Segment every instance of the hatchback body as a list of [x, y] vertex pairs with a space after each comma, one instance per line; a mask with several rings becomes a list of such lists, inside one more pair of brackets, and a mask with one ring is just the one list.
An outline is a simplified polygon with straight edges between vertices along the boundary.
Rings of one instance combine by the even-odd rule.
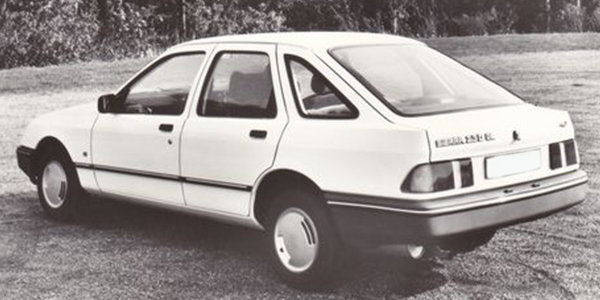
[[417, 259], [426, 247], [437, 245], [453, 251], [468, 251], [487, 242], [498, 228], [548, 215], [584, 201], [587, 175], [580, 170], [573, 125], [567, 112], [533, 106], [465, 66], [419, 42], [395, 36], [357, 33], [276, 33], [207, 38], [174, 46], [147, 66], [115, 92], [101, 97], [97, 102], [39, 116], [28, 127], [17, 151], [19, 166], [38, 187], [41, 204], [51, 216], [62, 219], [75, 216], [86, 193], [154, 205], [266, 231], [268, 253], [279, 276], [295, 286], [304, 287], [327, 281], [346, 246], [406, 245], [407, 254]]

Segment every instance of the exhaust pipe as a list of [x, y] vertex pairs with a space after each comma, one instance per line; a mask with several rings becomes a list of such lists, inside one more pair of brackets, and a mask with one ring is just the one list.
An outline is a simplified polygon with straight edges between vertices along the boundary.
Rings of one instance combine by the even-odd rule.
[[408, 245], [405, 247], [410, 257], [417, 260], [423, 258], [426, 252], [426, 248], [424, 246], [418, 245]]
[[381, 246], [379, 249], [386, 254], [394, 255], [398, 255], [407, 258], [418, 260], [424, 257], [427, 250], [424, 246], [420, 245], [411, 245], [413, 244], [404, 245], [389, 245]]

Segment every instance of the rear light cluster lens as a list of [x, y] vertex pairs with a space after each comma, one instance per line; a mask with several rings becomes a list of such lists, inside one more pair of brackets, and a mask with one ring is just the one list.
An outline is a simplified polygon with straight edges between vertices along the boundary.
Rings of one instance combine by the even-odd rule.
[[[575, 141], [573, 139], [562, 142], [554, 143], [549, 145], [549, 161], [550, 169], [554, 170], [563, 167], [563, 164], [569, 166], [577, 164], [577, 157]], [[563, 163], [562, 154], [563, 150], [565, 159]]]
[[473, 168], [470, 158], [461, 160], [451, 161], [420, 165], [414, 168], [401, 186], [402, 191], [408, 193], [427, 193], [436, 192], [471, 186], [473, 185]]
[[564, 149], [565, 153], [566, 165], [569, 166], [573, 165], [577, 163], [577, 156], [575, 142], [574, 140], [570, 140], [565, 142], [564, 143]]
[[562, 161], [560, 145], [559, 143], [554, 143], [549, 145], [549, 153], [550, 161], [549, 159], [550, 167], [553, 171], [554, 170], [562, 167]]

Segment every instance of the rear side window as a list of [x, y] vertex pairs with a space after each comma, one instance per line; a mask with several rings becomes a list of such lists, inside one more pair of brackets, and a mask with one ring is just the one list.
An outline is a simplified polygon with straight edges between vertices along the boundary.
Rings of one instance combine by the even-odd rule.
[[186, 101], [195, 77], [198, 72], [205, 57], [204, 53], [194, 53], [190, 54], [184, 54], [170, 57], [162, 61], [130, 86], [124, 100], [124, 105], [123, 109], [124, 113], [139, 114], [174, 115], [180, 115], [184, 110]]
[[273, 118], [277, 115], [269, 60], [269, 55], [261, 53], [222, 52], [215, 59], [210, 74], [206, 82], [197, 111], [198, 115], [216, 117], [261, 118]]
[[358, 113], [355, 107], [346, 100], [340, 92], [336, 90], [330, 82], [313, 67], [303, 60], [293, 56], [286, 56], [287, 69], [291, 86], [299, 112], [305, 118], [338, 119], [356, 118]]

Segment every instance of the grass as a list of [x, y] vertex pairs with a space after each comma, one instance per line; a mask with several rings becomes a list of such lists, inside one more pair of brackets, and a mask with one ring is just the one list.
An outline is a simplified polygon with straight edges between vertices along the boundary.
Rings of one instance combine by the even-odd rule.
[[540, 34], [506, 35], [480, 36], [466, 37], [435, 38], [423, 39], [428, 45], [452, 56], [486, 55], [497, 54], [568, 51], [579, 50], [596, 50], [600, 49], [600, 33], [557, 33], [553, 34]]
[[[598, 168], [600, 161], [600, 63], [600, 49], [589, 49], [598, 35], [540, 35], [455, 38], [428, 40], [431, 44], [455, 55], [464, 62], [518, 93], [529, 101], [545, 107], [570, 110], [576, 129], [583, 168], [589, 173], [591, 191], [583, 204], [551, 217], [501, 230], [488, 245], [468, 254], [448, 259], [409, 265], [395, 257], [359, 257], [344, 269], [344, 281], [330, 291], [317, 294], [303, 293], [289, 289], [277, 282], [262, 255], [257, 232], [164, 212], [115, 203], [93, 203], [93, 212], [83, 221], [69, 225], [48, 220], [41, 213], [33, 187], [16, 167], [14, 153], [26, 124], [36, 115], [80, 103], [93, 101], [97, 94], [114, 89], [146, 62], [142, 59], [107, 63], [95, 62], [37, 69], [27, 68], [0, 71], [0, 195], [0, 299], [149, 299], [153, 298], [258, 299], [288, 298], [299, 299], [467, 299], [598, 299], [600, 292], [600, 198], [600, 176]], [[556, 40], [565, 41], [559, 45], [545, 44]]]
[[[5, 70], [0, 70], [0, 95], [8, 93], [48, 93], [71, 89], [84, 90], [99, 90], [108, 92], [117, 88], [150, 61], [150, 58], [145, 58], [106, 62], [97, 61], [39, 68], [28, 67]], [[539, 34], [482, 36], [467, 37], [433, 38], [421, 40], [429, 45], [450, 55], [459, 57], [468, 56], [482, 56], [496, 54], [567, 51], [580, 50], [595, 50], [600, 49], [600, 33], [589, 33], [571, 34]]]
[[128, 59], [119, 61], [107, 62], [96, 61], [90, 62], [46, 67], [42, 68], [28, 67], [4, 70], [0, 70], [0, 95], [11, 93], [49, 93], [66, 90], [85, 90], [89, 89], [98, 90], [105, 90], [109, 92], [117, 88], [149, 62], [152, 59], [146, 58], [141, 59]]

